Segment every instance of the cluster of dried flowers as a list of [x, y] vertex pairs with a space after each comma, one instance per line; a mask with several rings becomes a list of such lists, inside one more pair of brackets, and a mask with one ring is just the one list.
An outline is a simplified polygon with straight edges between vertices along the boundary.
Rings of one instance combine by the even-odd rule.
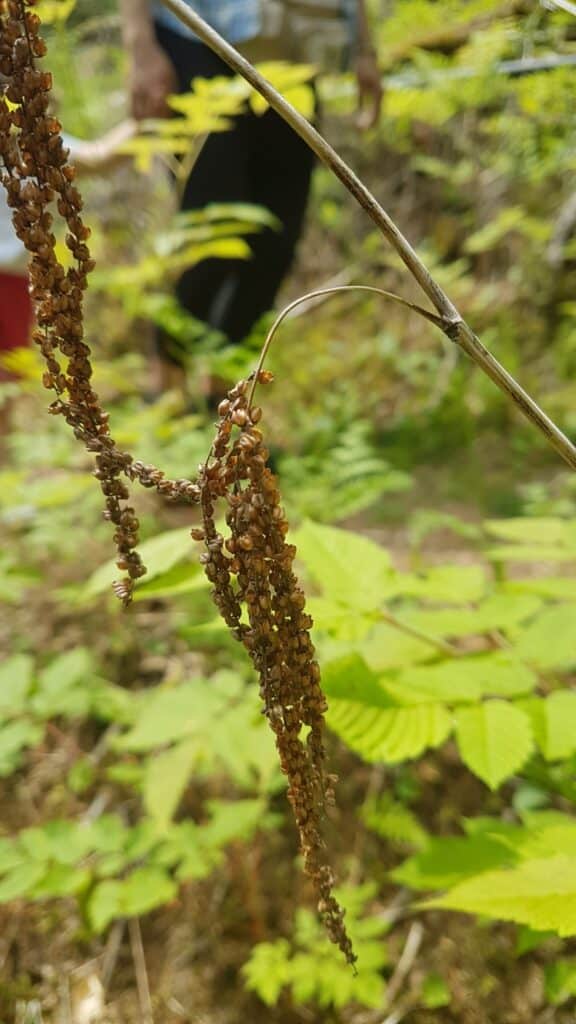
[[[206, 551], [201, 557], [207, 577], [213, 584], [213, 598], [232, 633], [244, 645], [258, 673], [264, 712], [274, 733], [281, 766], [289, 781], [288, 794], [297, 823], [306, 873], [310, 876], [319, 898], [318, 907], [329, 935], [353, 965], [355, 958], [343, 921], [344, 914], [333, 894], [333, 878], [321, 833], [321, 815], [326, 804], [334, 802], [333, 776], [325, 776], [323, 736], [326, 701], [320, 685], [320, 673], [310, 635], [312, 620], [305, 610], [305, 597], [292, 568], [297, 549], [286, 541], [288, 526], [275, 477], [267, 464], [268, 456], [258, 424], [263, 410], [249, 405], [249, 381], [240, 381], [220, 405], [217, 435], [208, 461], [201, 469], [199, 480], [203, 528], [193, 531], [194, 538], [204, 541]], [[227, 539], [217, 531], [214, 507], [220, 499], [226, 502]], [[262, 370], [258, 379], [265, 383], [271, 376]]]
[[[5, 83], [0, 89], [0, 180], [6, 190], [16, 232], [30, 254], [30, 285], [36, 323], [33, 338], [47, 364], [42, 383], [57, 395], [49, 409], [52, 414], [64, 416], [78, 438], [95, 457], [95, 473], [105, 497], [105, 518], [114, 524], [119, 568], [128, 574], [114, 585], [117, 595], [126, 605], [131, 598], [135, 581], [146, 572], [136, 549], [139, 525], [133, 508], [125, 503], [130, 495], [122, 476], [156, 488], [168, 496], [196, 500], [198, 495], [189, 481], [168, 481], [160, 470], [133, 461], [130, 455], [119, 450], [111, 435], [107, 417], [91, 384], [90, 350], [83, 337], [83, 296], [93, 264], [87, 244], [90, 232], [81, 219], [82, 199], [74, 183], [75, 173], [61, 138], [61, 125], [50, 112], [51, 74], [37, 68], [37, 60], [46, 54], [46, 45], [40, 34], [40, 19], [33, 9], [34, 0], [4, 0], [0, 5], [0, 73]], [[66, 270], [56, 255], [56, 238], [52, 230], [55, 211], [67, 223], [66, 244], [74, 260]]]
[[[119, 568], [128, 574], [113, 587], [124, 604], [130, 603], [135, 580], [146, 572], [137, 551], [138, 523], [125, 481], [136, 481], [167, 498], [201, 504], [203, 529], [192, 530], [194, 538], [205, 541], [204, 569], [213, 586], [213, 598], [229, 628], [247, 650], [259, 675], [264, 712], [274, 733], [300, 837], [306, 872], [311, 878], [319, 898], [318, 908], [329, 934], [352, 965], [356, 961], [339, 906], [333, 895], [333, 879], [320, 830], [323, 808], [333, 801], [333, 777], [324, 773], [323, 727], [326, 705], [310, 635], [311, 619], [305, 610], [305, 598], [292, 569], [296, 549], [285, 542], [288, 527], [259, 427], [261, 409], [252, 408], [248, 396], [249, 381], [240, 381], [220, 406], [216, 440], [197, 482], [167, 479], [161, 470], [138, 461], [119, 449], [110, 433], [108, 419], [91, 384], [90, 350], [83, 337], [83, 296], [93, 264], [86, 242], [90, 234], [81, 217], [82, 202], [61, 136], [61, 125], [50, 113], [51, 75], [35, 65], [46, 53], [33, 0], [0, 0], [0, 72], [5, 84], [0, 87], [0, 180], [6, 190], [16, 232], [30, 254], [30, 285], [35, 314], [34, 340], [47, 363], [42, 383], [56, 395], [49, 411], [66, 419], [76, 435], [95, 456], [95, 473], [105, 497], [105, 518], [114, 524]], [[58, 259], [53, 228], [54, 206], [67, 225], [66, 242], [74, 263], [66, 269]], [[227, 503], [228, 537], [225, 541], [215, 526], [215, 504], [221, 499]], [[271, 376], [261, 370], [257, 380], [267, 382]]]

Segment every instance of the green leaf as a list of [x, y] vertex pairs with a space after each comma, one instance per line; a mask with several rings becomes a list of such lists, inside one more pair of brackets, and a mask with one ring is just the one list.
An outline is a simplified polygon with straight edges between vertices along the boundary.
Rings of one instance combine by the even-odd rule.
[[496, 919], [509, 920], [543, 931], [551, 930], [563, 937], [576, 935], [576, 857], [560, 855], [539, 860], [529, 861], [509, 870], [488, 872], [460, 884], [446, 894], [427, 902], [426, 906], [461, 911]]
[[26, 858], [22, 851], [15, 840], [6, 838], [0, 838], [0, 874], [4, 874], [23, 863]]
[[284, 938], [275, 942], [265, 942], [259, 943], [255, 946], [247, 963], [242, 968], [247, 990], [255, 992], [265, 1005], [270, 1006], [275, 1005], [282, 990], [288, 983], [291, 975], [289, 958], [290, 950], [289, 944]]
[[550, 761], [566, 759], [576, 752], [576, 693], [572, 691], [557, 691], [545, 698], [534, 698], [521, 702], [520, 706], [530, 717], [536, 742], [545, 758]]
[[398, 703], [408, 705], [446, 702], [455, 704], [476, 702], [485, 695], [514, 696], [533, 691], [538, 681], [536, 675], [511, 654], [499, 651], [484, 655], [458, 658], [427, 666], [414, 666], [400, 673], [392, 679], [382, 677], [381, 682], [387, 693]]
[[515, 953], [519, 957], [538, 949], [549, 941], [554, 934], [548, 931], [537, 931], [527, 926], [520, 926], [518, 930]]
[[576, 549], [568, 549], [557, 546], [544, 546], [503, 545], [486, 550], [486, 557], [495, 562], [523, 562], [544, 563], [549, 562], [562, 563], [576, 561]]
[[402, 668], [410, 664], [430, 660], [432, 649], [429, 643], [406, 634], [405, 632], [388, 624], [383, 623], [374, 626], [365, 639], [355, 645], [357, 649], [372, 670], [381, 671], [391, 668]]
[[90, 653], [84, 647], [77, 647], [55, 658], [39, 675], [38, 689], [32, 700], [32, 707], [35, 713], [44, 718], [59, 715], [70, 717], [79, 717], [88, 713], [90, 706], [90, 691], [89, 686], [93, 677], [93, 665]]
[[74, 868], [62, 865], [52, 865], [31, 891], [31, 898], [36, 899], [48, 899], [58, 897], [75, 896], [87, 888], [91, 879], [91, 874], [88, 869]]
[[46, 864], [35, 861], [29, 861], [14, 868], [5, 875], [0, 882], [0, 903], [7, 903], [30, 893], [46, 872]]
[[394, 590], [394, 575], [388, 554], [384, 549], [368, 539], [348, 531], [306, 521], [296, 534], [294, 541], [298, 550], [298, 556], [304, 563], [309, 574], [331, 598], [357, 610], [375, 610]]
[[521, 768], [532, 751], [532, 734], [528, 717], [519, 709], [501, 700], [489, 700], [477, 707], [463, 708], [456, 712], [456, 732], [460, 753], [465, 764], [492, 789], [496, 789], [502, 782]]
[[5, 660], [0, 667], [0, 717], [10, 717], [24, 710], [26, 703], [26, 698], [30, 690], [32, 683], [34, 661], [29, 655], [19, 654]]
[[515, 649], [519, 656], [538, 669], [569, 669], [576, 664], [576, 604], [565, 604], [546, 608], [533, 623], [517, 632], [515, 638]]
[[379, 706], [346, 700], [333, 700], [330, 704], [327, 717], [328, 725], [346, 744], [366, 761], [394, 763], [417, 757], [427, 748], [440, 746], [449, 735], [452, 727], [451, 717], [445, 708], [435, 704], [418, 706], [412, 708], [386, 709]]
[[451, 1001], [451, 994], [447, 984], [439, 974], [435, 973], [430, 973], [425, 978], [422, 985], [421, 997], [422, 1003], [427, 1009], [438, 1009], [450, 1005]]
[[207, 579], [198, 564], [181, 564], [172, 567], [169, 571], [160, 574], [150, 580], [145, 576], [144, 581], [139, 584], [135, 592], [134, 599], [138, 601], [183, 595], [206, 589], [209, 585]]
[[5, 777], [11, 774], [21, 762], [22, 752], [27, 748], [33, 746], [39, 742], [43, 735], [43, 728], [28, 720], [22, 719], [8, 724], [0, 728], [0, 777]]
[[39, 690], [45, 694], [55, 694], [71, 688], [84, 680], [86, 676], [93, 671], [91, 655], [85, 647], [76, 647], [60, 655], [52, 660], [47, 667], [39, 673]]
[[202, 842], [206, 845], [213, 848], [220, 848], [237, 839], [247, 841], [261, 828], [266, 826], [265, 803], [255, 798], [231, 801], [216, 800], [208, 802], [211, 818], [202, 828]]
[[[142, 543], [138, 549], [143, 561], [147, 568], [147, 573], [143, 580], [147, 583], [156, 577], [167, 572], [179, 562], [193, 554], [194, 547], [189, 528], [185, 527], [165, 532]], [[86, 599], [95, 597], [107, 591], [120, 574], [114, 559], [102, 566], [90, 577], [84, 589], [84, 595]]]
[[105, 930], [109, 923], [122, 914], [121, 905], [122, 882], [115, 880], [105, 880], [96, 885], [89, 898], [87, 908], [87, 916], [92, 929], [98, 934]]
[[576, 996], [576, 959], [561, 958], [545, 966], [544, 972], [545, 980], [545, 992], [547, 1001], [554, 1006], [559, 1006]]
[[481, 602], [476, 609], [460, 608], [433, 610], [420, 610], [403, 616], [406, 623], [428, 634], [438, 637], [457, 637], [483, 633], [506, 629], [533, 616], [540, 608], [542, 603], [535, 595], [506, 593], [497, 593]]
[[425, 601], [455, 605], [480, 601], [485, 593], [487, 585], [487, 577], [485, 569], [480, 565], [448, 565], [435, 566], [415, 575], [403, 574], [399, 580], [398, 589], [404, 595], [422, 599]]
[[133, 751], [147, 751], [193, 734], [208, 717], [206, 705], [199, 706], [199, 693], [194, 683], [186, 683], [171, 689], [160, 689], [149, 696], [137, 716], [133, 728], [116, 742], [117, 749]]
[[168, 875], [165, 871], [154, 867], [143, 867], [136, 870], [121, 882], [120, 898], [122, 913], [127, 916], [136, 916], [144, 914], [155, 908], [171, 901], [175, 898], [178, 889], [177, 885]]
[[504, 593], [513, 593], [534, 594], [546, 599], [570, 601], [574, 599], [575, 594], [574, 581], [572, 577], [549, 577], [508, 580], [504, 585]]
[[391, 873], [391, 877], [396, 881], [410, 888], [423, 890], [430, 889], [442, 889], [495, 868], [512, 865], [516, 859], [513, 852], [495, 838], [483, 835], [468, 837], [444, 837], [431, 839], [425, 848], [404, 862]]
[[394, 705], [379, 682], [377, 674], [371, 670], [360, 655], [352, 653], [344, 657], [329, 662], [322, 667], [322, 683], [325, 694], [330, 698], [352, 701], [370, 706], [389, 707]]
[[425, 830], [420, 824], [415, 814], [403, 804], [386, 796], [376, 800], [371, 800], [364, 805], [361, 812], [361, 816], [366, 826], [377, 834], [388, 840], [395, 845], [406, 845], [418, 848], [425, 847], [428, 841], [428, 836]]
[[333, 635], [344, 641], [351, 642], [362, 640], [374, 625], [375, 617], [373, 611], [362, 613], [358, 611], [353, 615], [349, 606], [325, 597], [312, 597], [307, 598], [307, 611], [313, 617], [315, 629], [319, 631]]
[[188, 742], [183, 742], [162, 753], [152, 755], [147, 762], [143, 786], [143, 800], [145, 809], [154, 821], [159, 831], [165, 830], [170, 822], [187, 787], [196, 755], [196, 746]]
[[567, 521], [558, 518], [546, 517], [524, 517], [501, 520], [489, 520], [484, 522], [484, 527], [489, 534], [503, 540], [527, 545], [552, 546], [557, 544], [565, 546], [573, 546], [576, 538], [570, 525]]

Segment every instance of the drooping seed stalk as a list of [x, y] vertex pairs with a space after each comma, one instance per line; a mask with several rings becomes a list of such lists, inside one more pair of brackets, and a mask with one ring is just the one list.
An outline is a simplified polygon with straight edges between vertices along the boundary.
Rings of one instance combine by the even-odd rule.
[[[263, 410], [248, 405], [249, 380], [239, 382], [220, 405], [216, 439], [199, 477], [203, 528], [192, 531], [195, 538], [203, 541], [206, 549], [201, 559], [218, 609], [234, 635], [245, 647], [259, 676], [263, 710], [273, 731], [282, 769], [289, 781], [288, 795], [296, 820], [305, 867], [317, 894], [319, 911], [328, 933], [352, 965], [356, 959], [344, 923], [344, 913], [333, 895], [333, 876], [322, 837], [321, 820], [325, 805], [334, 801], [333, 776], [325, 776], [323, 736], [326, 701], [320, 685], [320, 672], [310, 634], [312, 620], [305, 610], [305, 597], [292, 568], [297, 549], [286, 541], [289, 526], [283, 511], [277, 481], [267, 464], [268, 454], [259, 425]], [[218, 501], [226, 503], [227, 538], [216, 529], [215, 512]], [[271, 375], [261, 370], [260, 381], [266, 383]]]

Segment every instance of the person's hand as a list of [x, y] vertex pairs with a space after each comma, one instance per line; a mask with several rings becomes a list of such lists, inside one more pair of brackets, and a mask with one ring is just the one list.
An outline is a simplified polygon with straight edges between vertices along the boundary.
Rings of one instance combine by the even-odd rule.
[[356, 58], [354, 68], [357, 80], [358, 94], [358, 109], [356, 119], [357, 127], [362, 130], [366, 130], [376, 125], [379, 118], [383, 94], [381, 75], [375, 52], [369, 52], [364, 54], [359, 54]]
[[160, 46], [154, 43], [144, 51], [139, 52], [133, 56], [130, 78], [131, 115], [137, 120], [166, 117], [170, 115], [170, 109], [167, 104], [167, 99], [170, 94], [177, 92], [177, 77], [173, 65]]

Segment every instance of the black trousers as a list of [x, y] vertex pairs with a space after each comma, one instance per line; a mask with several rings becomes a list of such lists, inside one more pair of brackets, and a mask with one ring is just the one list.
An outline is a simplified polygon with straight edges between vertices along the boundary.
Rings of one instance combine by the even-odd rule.
[[[196, 318], [223, 332], [232, 343], [242, 340], [263, 314], [271, 308], [278, 290], [291, 265], [302, 228], [310, 188], [314, 157], [309, 148], [275, 112], [269, 110], [261, 117], [248, 112], [236, 118], [232, 129], [209, 136], [186, 184], [182, 205], [183, 210], [198, 209], [215, 202], [247, 202], [263, 206], [277, 216], [283, 228], [277, 231], [267, 228], [248, 238], [253, 254], [250, 260], [207, 259], [185, 271], [177, 287], [177, 296], [182, 306]], [[189, 91], [192, 77], [232, 76], [232, 71], [207, 46], [156, 25], [158, 40], [176, 68], [180, 92]]]

